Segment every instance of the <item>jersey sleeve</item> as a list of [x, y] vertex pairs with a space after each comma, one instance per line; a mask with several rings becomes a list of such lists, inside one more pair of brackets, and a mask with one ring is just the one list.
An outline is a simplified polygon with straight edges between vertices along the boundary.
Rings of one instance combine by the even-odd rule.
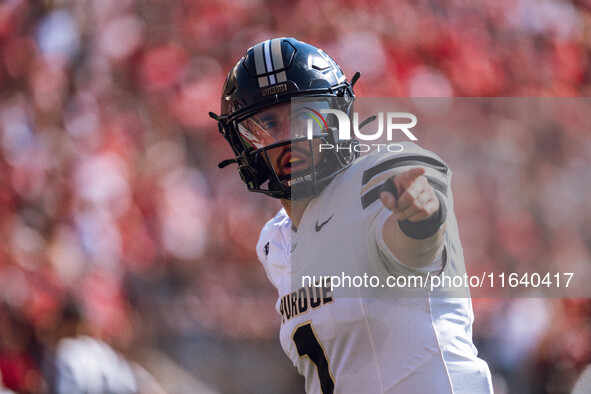
[[438, 274], [443, 269], [444, 261], [444, 253], [440, 253], [432, 263], [423, 267], [410, 267], [401, 262], [392, 252], [387, 246], [383, 236], [383, 226], [388, 217], [392, 214], [388, 209], [384, 207], [378, 217], [375, 226], [375, 235], [379, 253], [382, 260], [387, 263], [389, 273], [392, 275], [413, 275], [417, 274], [421, 275], [434, 274]]
[[453, 208], [449, 198], [451, 173], [446, 163], [437, 155], [410, 142], [401, 144], [405, 148], [399, 154], [377, 155], [375, 159], [369, 163], [363, 174], [361, 196], [362, 208], [367, 211], [370, 218], [370, 231], [374, 236], [378, 251], [387, 271], [391, 275], [431, 274], [440, 272], [445, 264], [445, 253], [441, 253], [434, 262], [424, 267], [419, 268], [406, 266], [396, 258], [395, 254], [387, 246], [383, 237], [383, 226], [388, 217], [393, 214], [381, 202], [379, 198], [381, 185], [388, 179], [412, 168], [423, 168], [425, 171], [424, 175], [449, 211]]

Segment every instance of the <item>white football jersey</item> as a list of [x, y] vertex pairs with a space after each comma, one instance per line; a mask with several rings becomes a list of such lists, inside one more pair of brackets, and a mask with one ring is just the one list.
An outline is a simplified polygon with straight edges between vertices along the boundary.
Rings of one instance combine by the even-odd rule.
[[[464, 289], [449, 296], [438, 290], [382, 287], [387, 278], [414, 275], [463, 275], [465, 270], [450, 186], [451, 172], [439, 157], [411, 143], [403, 143], [404, 149], [399, 153], [374, 153], [359, 159], [350, 167], [341, 173], [318, 195], [307, 206], [297, 231], [292, 230], [291, 221], [283, 209], [263, 227], [257, 249], [257, 254], [279, 295], [276, 308], [281, 317], [280, 341], [283, 349], [306, 380], [306, 392], [313, 393], [492, 393], [490, 372], [486, 363], [478, 357], [472, 341], [473, 312], [468, 290]], [[379, 200], [379, 189], [385, 180], [412, 167], [423, 167], [427, 178], [448, 208], [447, 227], [442, 255], [430, 266], [420, 269], [412, 269], [401, 264], [385, 245], [382, 234], [383, 223], [391, 213]], [[337, 267], [343, 275], [380, 278], [378, 287], [363, 285], [331, 290], [327, 287], [306, 286], [299, 282], [302, 275], [338, 274]]]

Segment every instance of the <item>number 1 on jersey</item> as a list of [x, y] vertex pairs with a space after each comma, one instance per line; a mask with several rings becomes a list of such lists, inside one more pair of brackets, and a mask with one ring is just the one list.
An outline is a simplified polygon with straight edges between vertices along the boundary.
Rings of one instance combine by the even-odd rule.
[[316, 366], [320, 382], [321, 388], [323, 394], [334, 393], [334, 379], [330, 370], [329, 362], [323, 348], [320, 343], [312, 327], [311, 322], [308, 322], [295, 329], [292, 338], [296, 346], [300, 358], [307, 356]]

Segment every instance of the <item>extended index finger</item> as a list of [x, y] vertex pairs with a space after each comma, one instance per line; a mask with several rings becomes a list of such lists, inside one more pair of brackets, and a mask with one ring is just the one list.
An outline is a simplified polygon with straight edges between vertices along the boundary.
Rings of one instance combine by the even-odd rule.
[[425, 173], [425, 169], [421, 167], [415, 167], [401, 173], [394, 178], [396, 185], [400, 195], [414, 182], [414, 180]]

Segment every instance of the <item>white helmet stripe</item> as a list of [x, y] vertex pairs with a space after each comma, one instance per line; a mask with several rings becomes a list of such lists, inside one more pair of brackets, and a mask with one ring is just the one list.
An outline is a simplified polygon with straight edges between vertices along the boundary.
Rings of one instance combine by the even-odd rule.
[[[276, 70], [284, 69], [284, 66], [281, 48], [281, 41], [280, 37], [279, 39], [273, 39], [271, 42], [271, 51], [273, 63]], [[286, 75], [284, 71], [277, 74], [277, 82], [286, 82]]]
[[287, 80], [285, 70], [278, 73], [273, 73], [274, 70], [279, 70], [284, 68], [281, 43], [282, 39], [278, 39], [268, 40], [253, 46], [256, 71], [258, 75], [263, 74], [268, 74], [267, 76], [258, 78], [259, 87], [264, 87], [270, 84], [272, 85], [280, 82], [284, 82]]
[[[265, 64], [263, 53], [263, 43], [258, 43], [260, 44], [255, 45], [253, 49], [254, 51], [254, 55], [256, 71], [257, 75], [266, 73]], [[259, 87], [263, 87], [268, 85], [267, 78], [265, 77], [258, 77]]]
[[[271, 58], [271, 40], [269, 40], [264, 43], [264, 45], [265, 63], [267, 71], [270, 72], [274, 70]], [[272, 85], [276, 83], [275, 75], [273, 74], [269, 74], [269, 83]]]

